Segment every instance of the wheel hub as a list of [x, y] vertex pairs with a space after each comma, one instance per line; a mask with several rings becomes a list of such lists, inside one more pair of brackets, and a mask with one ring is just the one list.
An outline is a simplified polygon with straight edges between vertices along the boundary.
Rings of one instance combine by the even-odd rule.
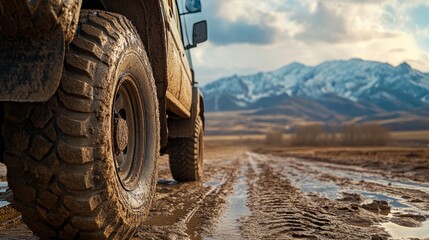
[[122, 152], [127, 148], [128, 144], [128, 126], [127, 121], [122, 118], [119, 118], [116, 123], [115, 126], [115, 144], [117, 151]]
[[144, 135], [141, 134], [145, 131], [144, 121], [140, 121], [145, 118], [145, 114], [144, 105], [137, 85], [135, 84], [136, 80], [130, 75], [125, 75], [120, 79], [113, 99], [112, 112], [111, 139], [113, 155], [117, 174], [122, 187], [128, 191], [134, 190], [138, 185], [143, 171], [144, 147]]

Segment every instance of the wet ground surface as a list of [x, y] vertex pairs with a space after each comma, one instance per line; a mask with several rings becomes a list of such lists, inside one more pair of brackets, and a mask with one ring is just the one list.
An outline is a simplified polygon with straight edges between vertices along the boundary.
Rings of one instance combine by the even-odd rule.
[[[416, 178], [373, 167], [369, 169], [364, 167], [337, 162], [309, 159], [298, 157], [256, 153], [242, 148], [208, 149], [206, 156], [205, 175], [199, 183], [176, 183], [169, 173], [167, 158], [162, 158], [156, 198], [148, 218], [135, 234], [134, 239], [320, 239], [429, 239], [429, 182], [416, 180]], [[0, 239], [35, 239], [20, 219], [19, 215], [7, 201], [11, 201], [11, 194], [4, 182], [0, 182], [0, 218]]]

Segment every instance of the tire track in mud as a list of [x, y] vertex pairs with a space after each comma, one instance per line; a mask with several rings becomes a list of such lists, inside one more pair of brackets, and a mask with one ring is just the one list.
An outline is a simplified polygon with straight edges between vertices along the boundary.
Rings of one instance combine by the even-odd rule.
[[[273, 167], [279, 168], [283, 168], [282, 173], [283, 177], [305, 173], [305, 178], [315, 178], [311, 181], [320, 181], [324, 183], [330, 183], [334, 187], [339, 189], [331, 192], [348, 190], [361, 191], [365, 193], [383, 194], [387, 197], [391, 196], [401, 200], [411, 206], [414, 206], [425, 211], [429, 211], [429, 188], [427, 183], [421, 183], [412, 181], [408, 179], [394, 178], [385, 177], [390, 173], [379, 174], [375, 171], [369, 172], [365, 172], [363, 168], [355, 167], [340, 166], [333, 164], [327, 164], [319, 162], [315, 162], [307, 159], [303, 159], [292, 157], [282, 158], [270, 156], [274, 161]], [[335, 194], [340, 194], [340, 191]], [[300, 180], [304, 180], [302, 177]], [[314, 191], [315, 189], [309, 189]]]
[[[148, 218], [142, 225], [135, 236], [136, 239], [201, 239], [203, 235], [212, 231], [215, 226], [220, 220], [220, 216], [227, 202], [227, 196], [231, 193], [239, 163], [238, 160], [223, 160], [221, 164], [216, 161], [207, 161], [205, 168], [205, 174], [201, 182], [185, 183], [180, 183], [170, 180], [161, 180], [158, 185], [156, 199], [150, 212]], [[167, 170], [160, 173], [160, 177], [171, 178]]]
[[[141, 225], [135, 234], [132, 239], [201, 239], [209, 235], [219, 223], [228, 202], [228, 198], [231, 194], [236, 180], [238, 168], [240, 170], [240, 154], [235, 154], [228, 159], [206, 159], [205, 170], [204, 175], [200, 182], [178, 183], [172, 179], [168, 165], [168, 158], [164, 157], [160, 159], [159, 174], [159, 179], [156, 196], [152, 205], [153, 206], [146, 221]], [[12, 211], [17, 213], [18, 217], [14, 216], [12, 220], [5, 221], [0, 224], [0, 239], [36, 239], [22, 221], [19, 213]]]
[[240, 219], [250, 214], [250, 211], [246, 204], [248, 196], [248, 180], [247, 178], [248, 166], [247, 162], [243, 163], [241, 160], [239, 169], [234, 180], [235, 180], [233, 188], [231, 195], [228, 196], [227, 205], [224, 212], [221, 217], [219, 222], [214, 230], [216, 230], [205, 236], [205, 239], [210, 240], [217, 240], [232, 239], [236, 240], [243, 239], [241, 232], [241, 228]]
[[[371, 226], [375, 224], [379, 224], [390, 234], [393, 239], [416, 239], [421, 238], [426, 239], [429, 235], [429, 213], [428, 209], [429, 205], [429, 185], [424, 182], [413, 181], [413, 178], [404, 178], [403, 175], [397, 175], [390, 172], [381, 173], [375, 170], [366, 172], [365, 169], [357, 166], [345, 166], [293, 157], [280, 158], [271, 156], [274, 162], [272, 166], [275, 168], [283, 167], [282, 177], [292, 179], [292, 183], [299, 188], [311, 198], [316, 198], [323, 196], [336, 201], [332, 201], [331, 208], [341, 202], [347, 205], [347, 202], [352, 201], [348, 208], [357, 210], [361, 209], [361, 211], [355, 211], [356, 215], [346, 214], [337, 211], [338, 217], [345, 219], [348, 223]], [[382, 211], [380, 207], [376, 207], [381, 201], [388, 206], [387, 211]], [[299, 176], [300, 172], [303, 176]]]
[[[364, 232], [361, 227], [350, 225], [337, 219], [335, 215], [322, 208], [319, 203], [306, 197], [296, 188], [291, 185], [290, 181], [282, 178], [280, 173], [275, 171], [267, 162], [254, 162], [249, 165], [248, 180], [249, 178], [249, 194], [248, 205], [251, 210], [252, 214], [242, 219], [242, 228], [244, 236], [248, 239], [352, 239], [368, 239], [375, 238], [379, 235]], [[380, 232], [376, 227], [373, 232]]]

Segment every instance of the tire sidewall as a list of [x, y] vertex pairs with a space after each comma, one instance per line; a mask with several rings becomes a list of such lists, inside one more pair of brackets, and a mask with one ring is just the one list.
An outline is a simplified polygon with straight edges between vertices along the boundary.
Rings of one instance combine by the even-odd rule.
[[200, 180], [203, 175], [204, 167], [204, 142], [203, 135], [204, 137], [202, 122], [200, 116], [198, 116], [195, 122], [196, 126], [195, 127], [197, 136], [196, 139], [196, 143], [195, 143], [197, 150], [198, 148], [197, 155], [197, 166], [196, 166], [198, 169], [196, 173], [197, 174], [196, 179]]
[[[103, 150], [106, 159], [102, 160], [106, 163], [102, 172], [109, 172], [104, 176], [111, 176], [107, 180], [106, 178], [108, 199], [116, 199], [117, 208], [122, 209], [126, 209], [125, 213], [129, 216], [123, 219], [129, 219], [133, 217], [141, 217], [141, 214], [147, 212], [151, 203], [155, 191], [157, 176], [157, 161], [159, 153], [159, 131], [157, 99], [155, 93], [153, 76], [151, 68], [146, 59], [142, 57], [146, 55], [139, 37], [135, 35], [123, 36], [117, 41], [118, 46], [111, 54], [111, 59], [116, 57], [117, 61], [112, 64], [109, 69], [110, 74], [107, 80], [108, 87], [108, 91], [102, 91], [98, 95], [105, 98], [109, 102], [104, 102], [101, 129], [104, 133], [100, 133], [100, 143], [107, 143], [108, 149]], [[140, 180], [135, 189], [131, 191], [126, 190], [122, 185], [117, 174], [113, 149], [114, 145], [112, 137], [112, 121], [113, 107], [115, 95], [122, 76], [127, 74], [133, 75], [134, 83], [142, 97], [141, 102], [144, 106], [144, 112], [145, 132], [140, 133], [142, 138], [144, 138], [143, 144], [145, 144], [143, 152], [144, 157], [142, 167], [142, 172]], [[120, 215], [124, 211], [119, 211]]]

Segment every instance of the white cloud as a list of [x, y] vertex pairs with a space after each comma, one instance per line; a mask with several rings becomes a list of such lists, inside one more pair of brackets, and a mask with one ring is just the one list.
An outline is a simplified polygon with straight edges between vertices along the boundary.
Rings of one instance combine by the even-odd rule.
[[[419, 42], [423, 37], [427, 37], [429, 33], [429, 28], [413, 28], [409, 26], [412, 19], [410, 11], [422, 4], [429, 5], [429, 1], [423, 0], [322, 0], [317, 1], [309, 0], [273, 0], [259, 1], [237, 0], [206, 0], [213, 9], [207, 16], [215, 19], [208, 25], [221, 24], [230, 25], [236, 27], [227, 29], [240, 29], [241, 24], [254, 32], [246, 34], [246, 38], [254, 38], [255, 42], [238, 37], [231, 37], [236, 33], [227, 31], [220, 34], [226, 34], [225, 40], [227, 44], [222, 43], [222, 38], [203, 45], [193, 51], [197, 77], [204, 83], [232, 74], [247, 74], [275, 69], [294, 61], [298, 61], [308, 65], [315, 65], [327, 60], [356, 58], [386, 62], [397, 65], [406, 60], [414, 67], [423, 71], [429, 71], [429, 54], [421, 49]], [[260, 29], [268, 29], [265, 33], [270, 35], [264, 40], [254, 36], [261, 33]], [[235, 31], [243, 37], [243, 32]]]
[[389, 38], [395, 36], [395, 31], [390, 30], [383, 26], [381, 21], [384, 11], [381, 5], [372, 4], [377, 1], [371, 1], [356, 3], [352, 1], [343, 2], [340, 4], [331, 0], [332, 1], [319, 1], [315, 10], [307, 15], [298, 15], [293, 18], [302, 23], [307, 27], [302, 33], [298, 34], [298, 38], [303, 41], [313, 42], [318, 41], [333, 43], [346, 42], [350, 42], [369, 41], [376, 38]]

